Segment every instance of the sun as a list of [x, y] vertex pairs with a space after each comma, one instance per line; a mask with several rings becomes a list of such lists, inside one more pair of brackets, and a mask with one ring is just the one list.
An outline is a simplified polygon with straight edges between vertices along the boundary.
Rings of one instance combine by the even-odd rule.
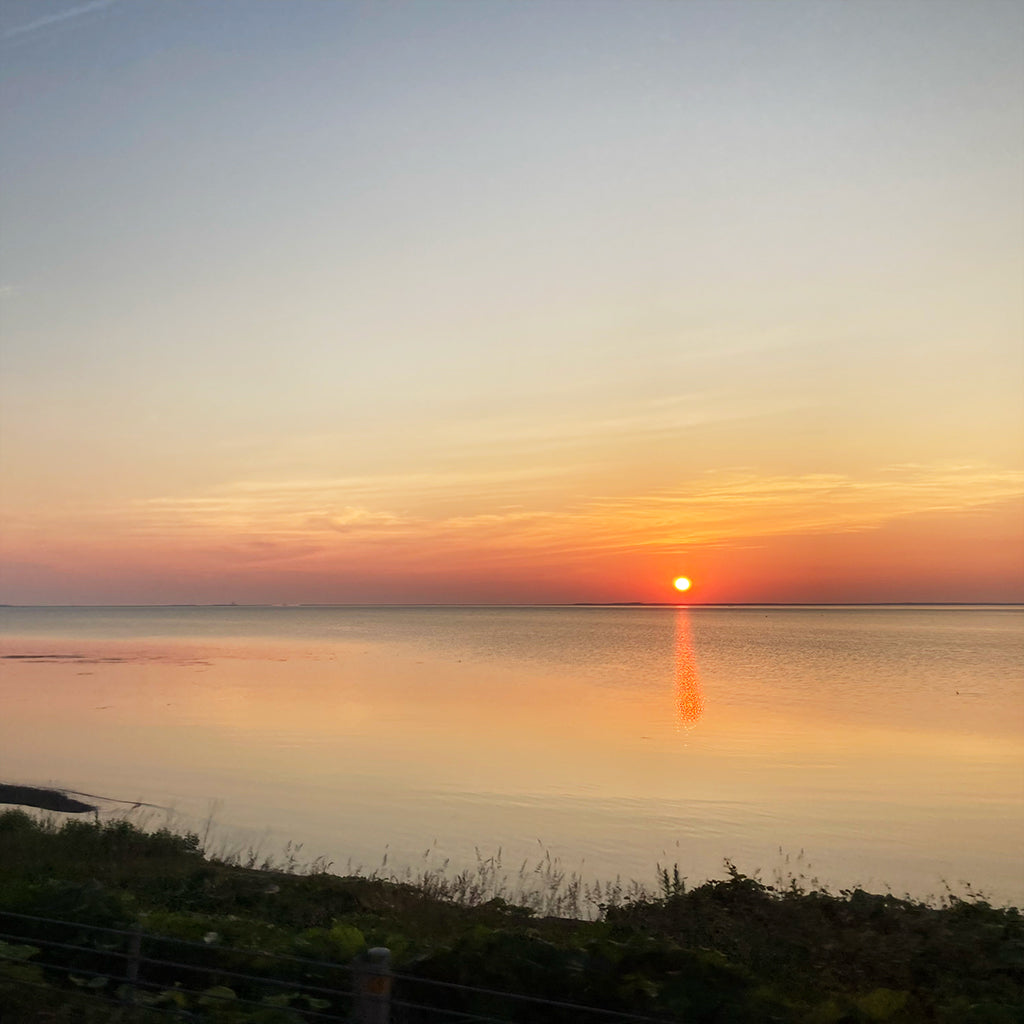
[[692, 584], [690, 579], [681, 576], [675, 579], [673, 582], [674, 587], [678, 590], [682, 592], [689, 590], [691, 588]]

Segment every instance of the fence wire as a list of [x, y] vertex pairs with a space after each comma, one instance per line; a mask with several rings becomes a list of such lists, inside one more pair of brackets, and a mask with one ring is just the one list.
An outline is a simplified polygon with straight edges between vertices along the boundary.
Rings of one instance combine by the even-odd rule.
[[[191, 1022], [245, 1020], [302, 1022], [343, 1021], [360, 1024], [560, 1024], [678, 1024], [678, 1020], [643, 1015], [531, 995], [427, 978], [404, 972], [387, 972], [392, 995], [386, 1000], [371, 1000], [369, 1015], [358, 997], [360, 964], [349, 964], [170, 937], [137, 929], [128, 930], [0, 910], [0, 1011], [0, 1019], [7, 1021], [7, 1011], [25, 1010], [24, 989], [66, 998], [69, 1005], [107, 1006], [126, 1020], [142, 1020], [149, 1014]], [[346, 980], [344, 986], [325, 983], [340, 975]], [[167, 949], [167, 957], [151, 955], [159, 945]]]

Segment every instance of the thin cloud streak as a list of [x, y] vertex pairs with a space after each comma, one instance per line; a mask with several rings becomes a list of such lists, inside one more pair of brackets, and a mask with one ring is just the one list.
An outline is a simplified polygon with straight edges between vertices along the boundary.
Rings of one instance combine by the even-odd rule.
[[782, 534], [851, 533], [875, 529], [887, 522], [913, 515], [941, 512], [964, 512], [1024, 495], [1024, 472], [995, 470], [982, 467], [920, 468], [916, 476], [905, 471], [889, 476], [884, 469], [878, 478], [856, 479], [836, 474], [817, 474], [794, 477], [763, 477], [742, 475], [703, 487], [638, 496], [623, 500], [594, 502], [573, 516], [581, 532], [588, 532], [592, 549], [615, 550], [713, 544], [735, 539], [773, 536]]
[[[412, 483], [428, 481], [431, 488], [443, 487], [437, 478], [393, 477], [378, 493], [379, 502], [354, 503], [339, 481], [284, 481], [277, 486], [247, 482], [214, 495], [144, 502], [120, 508], [84, 510], [73, 531], [91, 530], [94, 544], [136, 544], [156, 550], [202, 549], [244, 559], [307, 562], [386, 545], [382, 558], [414, 558], [440, 564], [455, 553], [486, 552], [490, 558], [512, 553], [527, 559], [635, 552], [657, 553], [782, 535], [849, 534], [876, 529], [891, 521], [915, 515], [942, 512], [966, 513], [1024, 495], [1024, 472], [967, 466], [909, 467], [889, 467], [866, 479], [833, 474], [764, 477], [736, 472], [630, 498], [586, 498], [556, 506], [500, 502], [473, 509], [460, 473], [442, 479], [464, 510], [454, 515], [417, 510], [423, 499]], [[48, 519], [10, 523], [6, 535], [28, 537], [38, 530], [51, 535], [62, 519], [56, 512]]]
[[92, 0], [90, 2], [76, 6], [55, 14], [43, 16], [25, 24], [4, 31], [0, 38], [6, 40], [42, 30], [51, 26], [107, 8], [118, 2], [118, 0]]
[[[473, 410], [422, 426], [422, 432], [412, 438], [403, 432], [401, 442], [402, 453], [421, 450], [433, 460], [440, 451], [450, 461], [502, 458], [528, 464], [526, 469], [502, 468], [502, 476], [517, 472], [525, 477], [558, 477], [580, 471], [584, 464], [601, 465], [607, 461], [607, 444], [642, 446], [660, 438], [685, 437], [689, 431], [712, 426], [783, 416], [813, 406], [812, 401], [800, 402], [777, 397], [755, 398], [734, 390], [702, 390], [629, 402], [591, 398], [585, 408], [546, 407], [539, 411], [534, 401], [529, 412]], [[324, 432], [276, 441], [265, 454], [266, 463], [286, 466], [319, 464], [327, 452], [335, 451], [351, 441], [349, 435]], [[492, 471], [479, 472], [477, 460], [463, 476], [488, 484]], [[382, 480], [380, 475], [349, 480], [356, 487], [359, 479]], [[528, 462], [540, 457], [544, 460], [543, 469]], [[457, 470], [447, 470], [439, 475], [446, 477]], [[548, 458], [556, 458], [559, 464], [549, 465]], [[422, 475], [437, 478], [438, 472]]]

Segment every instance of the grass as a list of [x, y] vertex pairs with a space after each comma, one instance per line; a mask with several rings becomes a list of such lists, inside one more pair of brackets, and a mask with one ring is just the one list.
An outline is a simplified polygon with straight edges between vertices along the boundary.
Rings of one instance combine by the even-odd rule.
[[600, 919], [608, 907], [618, 906], [626, 901], [650, 897], [651, 891], [636, 880], [624, 884], [620, 878], [607, 882], [586, 880], [581, 873], [568, 869], [538, 841], [538, 854], [535, 860], [524, 859], [511, 867], [505, 864], [501, 847], [494, 855], [485, 856], [477, 847], [473, 864], [454, 872], [448, 859], [439, 864], [433, 863], [434, 849], [425, 850], [420, 867], [397, 872], [387, 869], [387, 854], [379, 867], [368, 873], [349, 865], [348, 873], [408, 886], [433, 899], [467, 908], [479, 907], [489, 903], [500, 903], [533, 916], [588, 920]]
[[[376, 870], [338, 875], [322, 860], [304, 861], [301, 846], [290, 846], [276, 859], [254, 849], [208, 852], [209, 837], [123, 819], [58, 821], [11, 810], [0, 815], [0, 910], [130, 929], [200, 942], [212, 935], [223, 946], [342, 962], [371, 945], [389, 946], [400, 971], [419, 978], [462, 983], [692, 1022], [793, 1022], [819, 1024], [874, 1021], [997, 1024], [1024, 1021], [1024, 924], [1017, 908], [995, 907], [977, 895], [924, 902], [854, 889], [831, 894], [806, 876], [804, 862], [781, 868], [769, 884], [726, 863], [726, 878], [691, 886], [675, 866], [661, 867], [656, 891], [634, 883], [587, 884], [541, 850], [537, 862], [505, 868], [500, 853], [454, 873], [428, 850], [419, 871], [389, 872], [386, 858]], [[0, 1018], [7, 1021], [58, 1019], [37, 1014], [68, 996], [68, 982], [53, 979], [37, 990], [18, 986], [10, 974], [27, 966], [0, 963]], [[525, 1017], [506, 1005], [498, 1019], [538, 1022], [580, 1019], [534, 1008]], [[45, 962], [45, 925], [18, 948], [36, 948], [32, 963]], [[449, 992], [447, 1009], [480, 1012], [471, 995]], [[193, 1006], [191, 1019], [221, 1019], [212, 1009]]]

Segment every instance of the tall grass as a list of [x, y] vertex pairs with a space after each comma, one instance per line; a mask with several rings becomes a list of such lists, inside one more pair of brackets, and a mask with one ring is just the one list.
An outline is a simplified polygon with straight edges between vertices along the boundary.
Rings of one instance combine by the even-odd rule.
[[[342, 871], [323, 855], [307, 857], [302, 843], [290, 841], [269, 850], [269, 837], [241, 844], [217, 823], [215, 805], [194, 831], [185, 826], [185, 819], [172, 809], [135, 807], [102, 815], [98, 811], [88, 816], [37, 810], [0, 811], [0, 822], [22, 818], [35, 824], [35, 837], [27, 831], [23, 837], [25, 859], [38, 855], [37, 838], [61, 834], [64, 841], [60, 847], [47, 847], [52, 858], [58, 848], [69, 859], [95, 856], [98, 844], [106, 843], [109, 853], [127, 864], [146, 851], [136, 867], [157, 872], [184, 855], [196, 855], [215, 865], [295, 876], [329, 875], [404, 886], [427, 898], [470, 909], [487, 905], [523, 916], [556, 917], [593, 921], [625, 905], [641, 905], [685, 896], [690, 891], [677, 863], [670, 866], [657, 864], [653, 883], [616, 876], [613, 880], [589, 879], [581, 869], [569, 868], [538, 839], [536, 856], [507, 864], [502, 846], [489, 855], [476, 846], [473, 862], [454, 865], [448, 856], [441, 859], [436, 842], [424, 851], [418, 863], [391, 867], [388, 848], [374, 867], [348, 861]], [[760, 868], [746, 875], [728, 857], [722, 862], [727, 880], [745, 879], [771, 894], [799, 896], [808, 894], [833, 895], [817, 877], [803, 850], [793, 856], [779, 847], [777, 862], [764, 882]], [[957, 890], [947, 884], [943, 893], [916, 900], [905, 893], [903, 898], [932, 908], [950, 907], [963, 902], [990, 902], [985, 893], [964, 882]], [[7, 857], [16, 856], [17, 845], [7, 835]]]
[[226, 946], [348, 962], [357, 947], [386, 945], [404, 970], [449, 983], [472, 977], [480, 987], [577, 997], [603, 1006], [672, 1012], [696, 1022], [777, 1020], [805, 1024], [878, 1021], [974, 1024], [1024, 1020], [1024, 921], [1018, 911], [947, 893], [940, 906], [852, 889], [832, 894], [819, 886], [803, 854], [783, 860], [768, 883], [726, 861], [724, 879], [691, 886], [677, 865], [658, 867], [657, 885], [588, 882], [539, 845], [536, 858], [505, 866], [501, 850], [456, 869], [431, 846], [416, 866], [393, 871], [387, 853], [372, 871], [350, 865], [345, 876], [321, 858], [306, 861], [298, 843], [274, 857], [256, 847], [216, 848], [214, 826], [181, 835], [153, 816], [128, 815], [105, 821], [8, 811], [0, 816], [0, 906], [9, 912], [124, 929], [142, 924], [147, 932], [198, 942], [211, 935]]
[[[476, 848], [474, 863], [454, 870], [448, 857], [440, 863], [432, 863], [437, 851], [433, 846], [424, 852], [421, 865], [398, 871], [388, 870], [386, 854], [381, 865], [366, 877], [414, 887], [429, 897], [465, 907], [497, 906], [526, 915], [583, 919], [596, 919], [610, 907], [619, 906], [631, 899], [650, 898], [650, 890], [635, 879], [625, 884], [619, 876], [612, 882], [588, 881], [580, 871], [569, 869], [539, 841], [536, 860], [524, 859], [511, 866], [505, 864], [501, 846], [493, 855], [486, 855]], [[360, 876], [358, 866], [352, 874]]]

